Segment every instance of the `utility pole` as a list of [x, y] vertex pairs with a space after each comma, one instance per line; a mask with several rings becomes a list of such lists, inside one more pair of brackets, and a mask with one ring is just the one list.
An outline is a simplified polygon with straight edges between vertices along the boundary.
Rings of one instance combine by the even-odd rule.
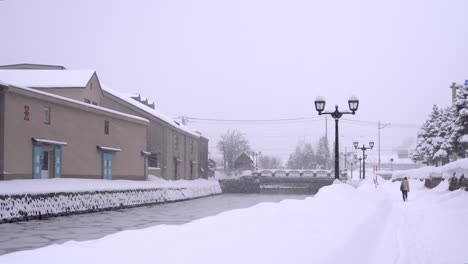
[[345, 147], [345, 158], [344, 156], [345, 164], [345, 172], [347, 169], [347, 147]]
[[328, 128], [327, 121], [327, 117], [325, 117], [325, 137], [328, 143]]
[[255, 164], [255, 171], [259, 170], [258, 169], [258, 156], [261, 155], [261, 152], [254, 152], [252, 153], [254, 160], [253, 160]]
[[381, 168], [381, 156], [380, 154], [381, 150], [380, 135], [380, 130], [392, 124], [390, 123], [386, 123], [382, 125], [381, 124], [380, 119], [378, 122], [378, 170], [382, 169]]

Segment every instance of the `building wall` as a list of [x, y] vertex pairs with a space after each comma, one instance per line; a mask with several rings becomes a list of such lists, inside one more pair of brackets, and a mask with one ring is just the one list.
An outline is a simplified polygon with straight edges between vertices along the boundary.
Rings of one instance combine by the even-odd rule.
[[[113, 155], [112, 166], [113, 179], [127, 179], [144, 180], [144, 160], [140, 152], [146, 149], [146, 128], [148, 123], [97, 110], [89, 107], [57, 100], [44, 99], [45, 96], [34, 96], [9, 91], [5, 95], [5, 112], [9, 112], [4, 121], [5, 127], [5, 171], [9, 173], [4, 176], [5, 179], [22, 178], [32, 178], [32, 137], [67, 142], [68, 146], [62, 146], [62, 177], [95, 178], [101, 178], [101, 152], [95, 146], [103, 146], [123, 149]], [[50, 124], [44, 124], [43, 119], [43, 107], [50, 107]], [[24, 105], [29, 106], [30, 117], [29, 121], [24, 120]], [[104, 134], [104, 121], [109, 120], [109, 135]]]
[[4, 126], [5, 110], [4, 91], [0, 85], [0, 180], [4, 179], [3, 178], [4, 166], [4, 150], [5, 152], [4, 143]]
[[[198, 158], [198, 137], [190, 135], [180, 130], [178, 130], [165, 123], [164, 121], [158, 120], [153, 116], [138, 108], [120, 100], [112, 95], [105, 92], [101, 102], [103, 107], [126, 113], [143, 117], [150, 120], [150, 124], [147, 133], [147, 150], [154, 153], [159, 153], [158, 158], [158, 162], [161, 169], [161, 174], [164, 179], [172, 180], [185, 179], [194, 179], [199, 178]], [[190, 175], [190, 160], [197, 162], [193, 171], [192, 177]], [[175, 175], [175, 167], [176, 157], [182, 161], [178, 166], [177, 175]], [[194, 149], [192, 154], [190, 151], [190, 141], [194, 140]], [[178, 148], [175, 147], [174, 140], [176, 134], [178, 138]]]
[[200, 137], [198, 141], [199, 148], [198, 153], [199, 151], [199, 167], [204, 170], [199, 170], [200, 176], [200, 178], [208, 179], [208, 172], [209, 174], [208, 167], [208, 139], [204, 138], [205, 137]]
[[161, 169], [161, 176], [165, 179], [167, 171], [164, 169], [166, 167], [165, 150], [167, 147], [166, 141], [164, 140], [165, 134], [167, 129], [162, 125], [153, 121], [151, 121], [148, 128], [147, 139], [147, 150], [153, 153], [158, 153], [158, 164]]
[[38, 90], [58, 95], [73, 99], [78, 101], [83, 102], [87, 99], [91, 101], [96, 103], [97, 105], [101, 105], [101, 100], [103, 96], [101, 87], [98, 79], [96, 74], [93, 75], [88, 83], [85, 87], [61, 88], [35, 88]]

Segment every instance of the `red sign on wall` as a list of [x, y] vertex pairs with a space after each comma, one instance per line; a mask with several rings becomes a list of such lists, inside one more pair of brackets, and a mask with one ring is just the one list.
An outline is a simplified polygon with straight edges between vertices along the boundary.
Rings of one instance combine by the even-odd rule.
[[25, 105], [24, 108], [24, 120], [30, 121], [29, 120], [29, 106]]

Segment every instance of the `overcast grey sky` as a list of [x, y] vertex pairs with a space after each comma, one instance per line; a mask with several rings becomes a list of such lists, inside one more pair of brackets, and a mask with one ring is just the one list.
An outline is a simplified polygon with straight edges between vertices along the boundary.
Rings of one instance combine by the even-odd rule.
[[[468, 1], [311, 1], [241, 0], [231, 1], [211, 0], [189, 1], [33, 1], [8, 0], [0, 2], [0, 65], [26, 62], [63, 65], [70, 69], [96, 69], [101, 82], [118, 90], [141, 93], [156, 101], [158, 109], [174, 117], [181, 116], [226, 119], [269, 119], [317, 116], [313, 103], [316, 96], [321, 95], [327, 99], [327, 110], [338, 104], [344, 111], [349, 96], [354, 94], [360, 98], [360, 108], [355, 116], [346, 116], [352, 120], [392, 122], [395, 126], [382, 130], [382, 149], [389, 150], [400, 145], [406, 137], [415, 137], [417, 130], [414, 126], [422, 123], [431, 110], [431, 105], [448, 106], [451, 101], [450, 85], [452, 81], [461, 82], [468, 78], [468, 23], [466, 19]], [[314, 140], [324, 133], [324, 121], [311, 121], [287, 124], [263, 125], [215, 124], [193, 123], [192, 125], [210, 138], [210, 147], [213, 153], [218, 136], [228, 128], [237, 128], [246, 134], [253, 148], [264, 153], [281, 156], [284, 161], [299, 139]], [[350, 147], [353, 139], [364, 141], [377, 140], [377, 126], [345, 124], [340, 124], [342, 147]], [[329, 137], [334, 135], [333, 122], [329, 119]], [[403, 128], [397, 124], [412, 124], [414, 128]]]

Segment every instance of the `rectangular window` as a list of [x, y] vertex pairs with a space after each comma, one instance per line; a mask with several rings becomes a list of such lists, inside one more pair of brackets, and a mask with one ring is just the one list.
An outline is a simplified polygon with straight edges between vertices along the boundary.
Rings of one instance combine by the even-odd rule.
[[158, 167], [158, 162], [157, 155], [156, 153], [152, 153], [148, 158], [148, 167]]
[[43, 119], [44, 117], [43, 122], [46, 124], [50, 124], [50, 108], [44, 108]]
[[193, 177], [193, 167], [194, 165], [192, 160], [190, 163], [190, 179], [194, 178]]
[[42, 154], [42, 170], [49, 170], [49, 152], [45, 151]]
[[194, 142], [195, 141], [191, 140], [190, 145], [190, 153], [193, 154], [194, 146]]
[[178, 141], [178, 135], [174, 135], [174, 149], [177, 150], [178, 150], [178, 146], [179, 142]]
[[109, 133], [109, 121], [107, 120], [105, 120], [104, 128], [104, 132], [107, 136]]

